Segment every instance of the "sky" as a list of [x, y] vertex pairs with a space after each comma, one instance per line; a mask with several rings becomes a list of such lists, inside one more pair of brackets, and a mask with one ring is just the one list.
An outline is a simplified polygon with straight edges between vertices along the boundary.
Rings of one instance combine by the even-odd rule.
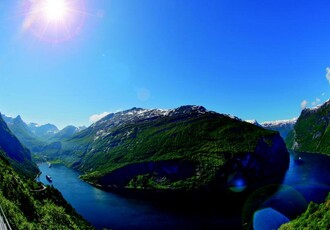
[[0, 112], [10, 116], [21, 115], [26, 122], [52, 123], [61, 128], [67, 125], [88, 125], [102, 114], [128, 109], [134, 107], [171, 109], [184, 105], [201, 105], [216, 112], [234, 115], [242, 119], [255, 119], [259, 122], [274, 120], [288, 119], [299, 116], [302, 108], [312, 107], [330, 98], [330, 13], [330, 1], [326, 0], [278, 0], [274, 1], [262, 0], [122, 0], [62, 0], [66, 10], [49, 9], [41, 4], [50, 0], [1, 0], [0, 8]]

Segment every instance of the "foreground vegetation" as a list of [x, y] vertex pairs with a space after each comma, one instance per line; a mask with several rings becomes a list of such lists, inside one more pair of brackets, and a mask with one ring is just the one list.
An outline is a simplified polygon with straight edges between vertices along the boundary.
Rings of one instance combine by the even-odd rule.
[[1, 156], [0, 159], [0, 203], [10, 224], [13, 229], [32, 229], [30, 230], [41, 229], [93, 229], [64, 199], [59, 191], [50, 186], [45, 187], [40, 183], [25, 178], [16, 173], [10, 165], [8, 160]]
[[307, 229], [320, 230], [326, 230], [330, 229], [330, 192], [325, 202], [319, 205], [312, 202], [309, 205], [306, 211], [301, 216], [294, 220], [288, 223], [281, 226], [280, 229], [281, 230]]

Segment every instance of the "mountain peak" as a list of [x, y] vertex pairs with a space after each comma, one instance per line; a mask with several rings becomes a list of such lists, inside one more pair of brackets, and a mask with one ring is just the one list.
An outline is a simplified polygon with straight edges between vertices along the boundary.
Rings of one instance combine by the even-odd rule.
[[257, 126], [262, 127], [258, 122], [258, 121], [254, 119], [255, 120], [245, 120], [245, 122], [252, 124]]
[[17, 121], [22, 122], [23, 122], [23, 121], [20, 115], [18, 115], [15, 119], [14, 117], [14, 121], [19, 122]]

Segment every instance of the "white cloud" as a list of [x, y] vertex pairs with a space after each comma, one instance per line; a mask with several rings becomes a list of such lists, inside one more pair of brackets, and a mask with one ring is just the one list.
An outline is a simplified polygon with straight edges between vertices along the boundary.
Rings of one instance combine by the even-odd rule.
[[314, 100], [311, 104], [314, 106], [319, 105], [321, 100], [319, 99], [321, 98], [316, 98], [315, 101]]
[[305, 109], [307, 107], [308, 101], [307, 100], [303, 100], [301, 103], [301, 109]]
[[95, 114], [89, 117], [90, 122], [94, 123], [101, 119], [111, 113], [109, 112], [104, 112], [100, 114]]
[[329, 82], [330, 85], [330, 69], [328, 66], [326, 69], [326, 77]]

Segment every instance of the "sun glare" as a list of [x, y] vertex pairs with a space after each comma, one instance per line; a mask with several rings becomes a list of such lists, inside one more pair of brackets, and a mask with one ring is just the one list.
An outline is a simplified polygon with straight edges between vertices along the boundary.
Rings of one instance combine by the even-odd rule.
[[53, 23], [59, 22], [64, 20], [68, 13], [67, 3], [66, 0], [47, 0], [44, 2], [43, 11], [45, 12], [43, 12], [46, 18], [49, 22], [55, 22]]
[[80, 33], [82, 27], [86, 16], [85, 4], [85, 0], [24, 0], [23, 8], [25, 13], [25, 17], [23, 22], [22, 27], [24, 31], [30, 31], [37, 37], [43, 40], [48, 41], [52, 43], [57, 43], [65, 41], [70, 39], [76, 35]]

